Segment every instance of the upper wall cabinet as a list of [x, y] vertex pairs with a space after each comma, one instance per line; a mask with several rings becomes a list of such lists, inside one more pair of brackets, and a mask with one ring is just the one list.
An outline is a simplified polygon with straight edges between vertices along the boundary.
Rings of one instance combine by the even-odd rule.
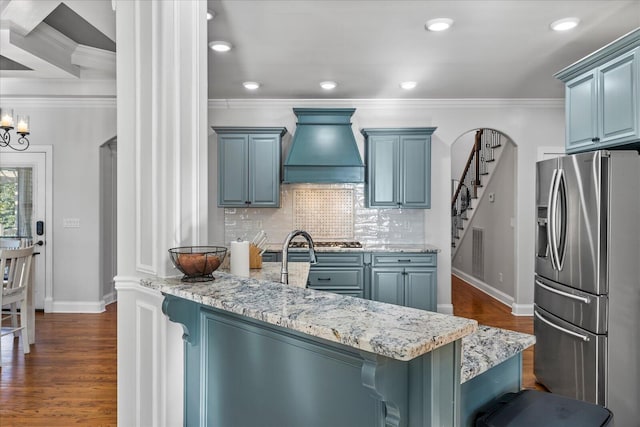
[[566, 85], [565, 97], [566, 119], [566, 152], [571, 153], [623, 146], [640, 142], [640, 28], [626, 35], [556, 74]]
[[213, 127], [218, 135], [218, 207], [279, 207], [280, 201], [280, 175], [281, 141], [282, 137], [286, 132], [286, 128], [242, 127]]
[[436, 128], [412, 128], [376, 129], [369, 128], [360, 130], [365, 137], [366, 177], [365, 192], [367, 207], [412, 208], [430, 208], [431, 186], [431, 136]]

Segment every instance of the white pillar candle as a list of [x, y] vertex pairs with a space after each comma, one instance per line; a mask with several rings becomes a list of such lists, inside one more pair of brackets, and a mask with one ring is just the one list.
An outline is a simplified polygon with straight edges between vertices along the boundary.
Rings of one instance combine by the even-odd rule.
[[29, 118], [28, 116], [24, 116], [18, 115], [17, 122], [18, 120], [17, 128], [16, 126], [16, 131], [19, 133], [29, 133]]
[[3, 109], [0, 113], [0, 126], [5, 127], [13, 127], [13, 114], [12, 110], [7, 110]]

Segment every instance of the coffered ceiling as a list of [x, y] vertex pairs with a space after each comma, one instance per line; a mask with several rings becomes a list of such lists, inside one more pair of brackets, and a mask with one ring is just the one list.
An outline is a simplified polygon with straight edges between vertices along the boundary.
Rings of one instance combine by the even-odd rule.
[[[216, 15], [208, 24], [208, 40], [223, 40], [232, 44], [231, 52], [219, 53], [209, 50], [209, 98], [223, 99], [238, 98], [562, 98], [562, 87], [552, 74], [593, 51], [640, 26], [640, 0], [615, 1], [545, 0], [458, 1], [378, 0], [209, 0], [207, 5]], [[64, 91], [76, 83], [113, 81], [115, 77], [115, 14], [110, 0], [0, 0], [0, 75], [5, 89], [8, 82], [23, 83], [32, 79], [63, 84]], [[549, 30], [550, 22], [570, 16], [581, 19], [578, 28], [562, 33]], [[448, 31], [436, 33], [424, 30], [427, 19], [448, 17], [455, 22]], [[333, 80], [339, 85], [332, 91], [321, 90], [319, 82]], [[245, 81], [257, 81], [262, 87], [249, 92], [241, 85]], [[417, 87], [410, 91], [399, 88], [400, 81], [416, 81]]]

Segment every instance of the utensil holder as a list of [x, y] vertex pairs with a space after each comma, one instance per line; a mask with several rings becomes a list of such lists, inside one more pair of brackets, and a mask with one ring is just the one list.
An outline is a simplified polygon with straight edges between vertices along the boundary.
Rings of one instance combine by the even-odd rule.
[[255, 245], [254, 244], [250, 244], [249, 249], [249, 260], [250, 268], [253, 269], [258, 269], [262, 268], [262, 257], [260, 254], [261, 250]]

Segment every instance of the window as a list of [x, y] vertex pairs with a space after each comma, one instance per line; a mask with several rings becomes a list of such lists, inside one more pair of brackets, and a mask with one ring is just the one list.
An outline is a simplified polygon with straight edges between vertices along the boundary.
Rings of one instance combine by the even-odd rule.
[[32, 191], [33, 187], [32, 182], [32, 168], [0, 168], [0, 236], [22, 238], [32, 238], [33, 198]]

